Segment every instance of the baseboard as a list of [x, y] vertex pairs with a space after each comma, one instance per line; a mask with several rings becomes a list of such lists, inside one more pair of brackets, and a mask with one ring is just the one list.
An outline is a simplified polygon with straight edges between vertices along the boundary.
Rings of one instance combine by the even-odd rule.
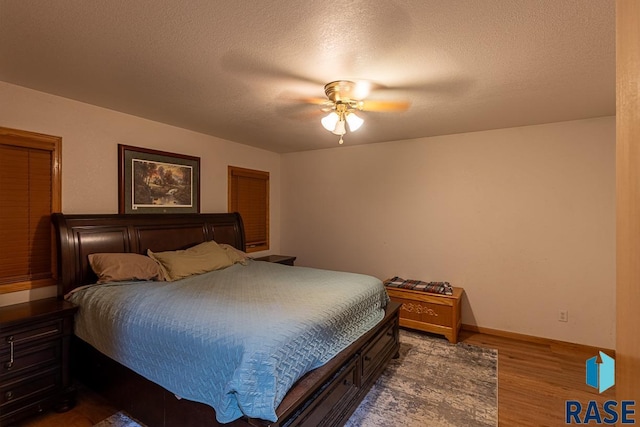
[[615, 357], [615, 350], [613, 349], [603, 348], [587, 345], [552, 339], [517, 333], [513, 332], [481, 327], [475, 325], [461, 324], [461, 330], [466, 331], [501, 337], [528, 342], [546, 345], [550, 345], [554, 344], [568, 346], [573, 346], [584, 350], [591, 353], [596, 353], [599, 351], [603, 351], [610, 356]]

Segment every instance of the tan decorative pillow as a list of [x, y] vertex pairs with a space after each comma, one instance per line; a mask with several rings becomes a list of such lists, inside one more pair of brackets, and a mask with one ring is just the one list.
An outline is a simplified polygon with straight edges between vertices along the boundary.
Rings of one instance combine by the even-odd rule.
[[171, 281], [177, 280], [191, 275], [203, 273], [224, 268], [233, 264], [226, 251], [213, 241], [209, 241], [197, 245], [185, 250], [159, 252], [155, 253], [148, 249], [148, 256], [159, 262], [165, 273], [165, 279]]
[[95, 253], [88, 256], [89, 262], [91, 267], [98, 277], [98, 283], [138, 280], [152, 280], [157, 281], [164, 280], [163, 272], [157, 262], [146, 256], [134, 253]]
[[250, 256], [246, 253], [230, 245], [226, 244], [219, 244], [220, 247], [224, 249], [231, 260], [234, 264], [239, 263], [245, 266], [250, 258]]

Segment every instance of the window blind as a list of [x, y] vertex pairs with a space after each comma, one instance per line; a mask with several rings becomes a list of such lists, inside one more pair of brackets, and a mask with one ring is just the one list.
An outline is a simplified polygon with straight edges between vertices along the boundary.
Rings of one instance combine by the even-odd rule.
[[259, 171], [229, 166], [229, 212], [239, 212], [243, 219], [246, 241], [246, 250], [250, 252], [268, 249], [269, 245], [269, 225], [268, 218], [269, 196], [269, 172]]
[[50, 217], [51, 213], [59, 209], [59, 186], [57, 172], [57, 145], [46, 142], [39, 148], [40, 142], [5, 134], [6, 129], [0, 129], [0, 196], [0, 275], [0, 293], [55, 284], [55, 272], [54, 245]]

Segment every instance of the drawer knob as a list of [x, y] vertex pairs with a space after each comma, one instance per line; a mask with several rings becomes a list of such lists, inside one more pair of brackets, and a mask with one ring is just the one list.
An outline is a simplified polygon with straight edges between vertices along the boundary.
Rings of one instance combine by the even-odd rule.
[[5, 393], [5, 400], [8, 401], [12, 400], [14, 396], [13, 392], [11, 391], [9, 391]]
[[13, 342], [14, 340], [14, 336], [12, 335], [8, 336], [6, 338], [7, 343], [8, 342]]
[[364, 359], [366, 361], [371, 361], [371, 357], [369, 356], [365, 356]]
[[346, 379], [343, 381], [343, 385], [348, 387], [354, 384], [350, 381], [351, 380]]
[[11, 370], [13, 366], [13, 362], [6, 362], [4, 365], [5, 370], [7, 371]]

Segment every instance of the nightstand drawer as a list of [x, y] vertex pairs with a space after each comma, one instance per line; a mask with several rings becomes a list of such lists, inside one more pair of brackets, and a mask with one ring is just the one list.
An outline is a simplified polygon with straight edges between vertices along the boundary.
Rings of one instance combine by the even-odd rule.
[[29, 376], [23, 377], [15, 381], [4, 382], [0, 389], [0, 408], [5, 412], [4, 407], [15, 404], [21, 404], [28, 399], [34, 398], [49, 393], [60, 386], [61, 378], [61, 366], [54, 366], [48, 369]]
[[42, 339], [51, 339], [60, 336], [62, 333], [62, 320], [58, 319], [52, 321], [35, 323], [20, 327], [13, 328], [3, 331], [0, 337], [0, 351], [4, 352], [9, 350], [10, 345], [13, 341], [14, 347], [21, 346]]
[[0, 425], [5, 426], [17, 426], [16, 421], [27, 417], [28, 416], [36, 414], [41, 414], [46, 410], [52, 406], [53, 397], [49, 396], [43, 396], [31, 402], [22, 405], [18, 404], [9, 404], [0, 408]]
[[7, 351], [3, 351], [0, 355], [0, 383], [4, 383], [5, 379], [15, 375], [19, 375], [25, 372], [47, 366], [59, 362], [61, 355], [61, 343], [58, 339], [31, 346], [14, 352], [13, 364], [11, 361], [11, 354]]

